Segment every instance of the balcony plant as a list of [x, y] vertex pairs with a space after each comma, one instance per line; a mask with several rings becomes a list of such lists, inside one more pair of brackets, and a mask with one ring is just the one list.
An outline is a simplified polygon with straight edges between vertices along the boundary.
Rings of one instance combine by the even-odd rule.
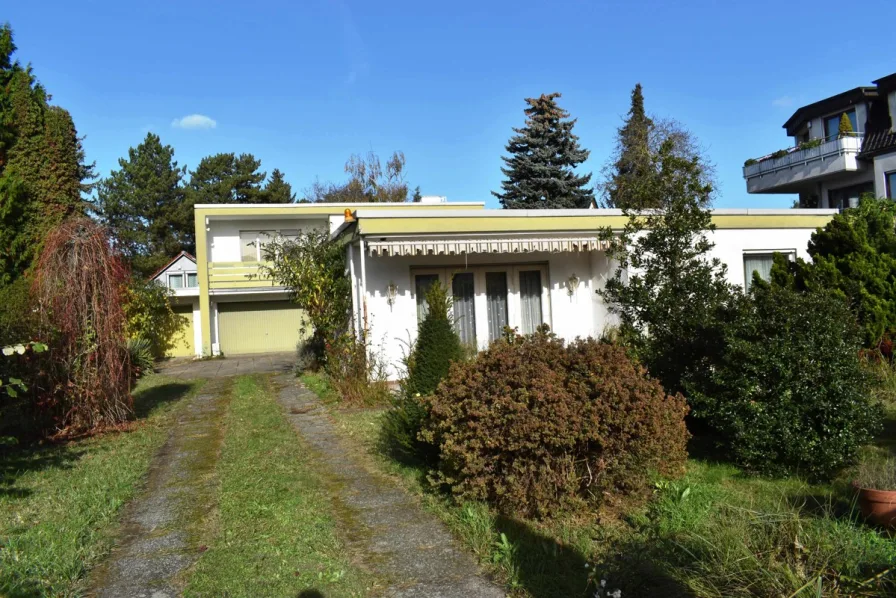
[[896, 459], [888, 459], [884, 461], [871, 461], [863, 463], [859, 468], [858, 472], [853, 484], [857, 491], [859, 508], [865, 518], [878, 525], [896, 529]]
[[806, 141], [800, 142], [799, 147], [800, 150], [804, 150], [816, 148], [822, 145], [823, 141], [820, 137]]
[[758, 163], [758, 160], [752, 158], [748, 158], [744, 163], [744, 167], [748, 167], [754, 165]]
[[854, 134], [854, 130], [852, 126], [851, 122], [847, 114], [843, 113], [841, 116], [838, 128], [838, 136], [841, 138], [855, 135]]
[[770, 155], [770, 159], [775, 159], [782, 158], [788, 155], [789, 151], [786, 149], [782, 149], [774, 152]]

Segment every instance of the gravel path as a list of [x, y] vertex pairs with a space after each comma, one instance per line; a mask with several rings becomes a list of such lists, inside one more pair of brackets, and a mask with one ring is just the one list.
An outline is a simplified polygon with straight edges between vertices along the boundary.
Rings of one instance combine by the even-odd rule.
[[291, 376], [279, 375], [275, 379], [279, 388], [279, 399], [291, 423], [317, 455], [319, 464], [333, 481], [338, 523], [347, 533], [350, 550], [358, 555], [362, 562], [389, 580], [385, 595], [391, 597], [470, 598], [502, 598], [505, 593], [481, 575], [473, 558], [459, 548], [450, 533], [434, 515], [425, 511], [411, 495], [391, 480], [367, 466], [341, 440], [325, 410], [314, 393], [304, 387]]
[[214, 509], [214, 470], [223, 436], [220, 420], [226, 410], [227, 380], [217, 379], [207, 382], [201, 392], [182, 408], [168, 439], [155, 457], [143, 492], [126, 508], [119, 539], [111, 555], [93, 574], [91, 579], [92, 595], [102, 598], [172, 598], [180, 594], [179, 577], [201, 554], [200, 540], [206, 523], [205, 519]]

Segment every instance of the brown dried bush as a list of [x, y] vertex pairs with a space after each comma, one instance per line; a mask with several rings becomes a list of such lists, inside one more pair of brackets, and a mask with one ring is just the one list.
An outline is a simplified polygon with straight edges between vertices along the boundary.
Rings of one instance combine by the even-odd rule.
[[66, 433], [77, 434], [121, 424], [132, 414], [130, 363], [125, 343], [125, 319], [123, 304], [128, 274], [120, 258], [110, 245], [107, 231], [88, 218], [74, 218], [63, 223], [48, 235], [36, 266], [34, 285], [41, 323], [41, 336], [50, 345], [45, 386], [39, 402], [55, 416], [57, 428]]
[[433, 397], [427, 398], [430, 414], [421, 436], [439, 446], [440, 460], [432, 481], [448, 485], [458, 498], [490, 501], [504, 511], [527, 516], [546, 516], [558, 510], [600, 505], [607, 497], [647, 493], [653, 475], [673, 476], [683, 471], [688, 435], [684, 421], [688, 409], [682, 396], [667, 396], [658, 382], [648, 377], [644, 368], [631, 360], [623, 348], [589, 339], [576, 341], [568, 346], [545, 329], [526, 337], [512, 335], [495, 343], [473, 361], [455, 363]]

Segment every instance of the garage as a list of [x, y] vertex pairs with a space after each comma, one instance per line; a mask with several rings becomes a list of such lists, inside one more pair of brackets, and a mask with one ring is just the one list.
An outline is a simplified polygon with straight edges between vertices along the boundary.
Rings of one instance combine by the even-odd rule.
[[264, 302], [235, 302], [218, 304], [218, 330], [220, 337], [220, 350], [225, 355], [293, 351], [299, 342], [309, 335], [303, 331], [302, 310], [288, 301], [266, 301]]
[[171, 345], [166, 353], [167, 357], [191, 357], [195, 355], [193, 306], [189, 304], [187, 305], [173, 305], [172, 310], [179, 318], [181, 325], [179, 332], [174, 335], [171, 340]]

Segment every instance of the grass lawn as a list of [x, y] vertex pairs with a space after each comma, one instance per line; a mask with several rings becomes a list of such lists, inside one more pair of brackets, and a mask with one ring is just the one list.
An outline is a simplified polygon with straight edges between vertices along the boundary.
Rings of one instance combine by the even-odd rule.
[[125, 433], [112, 433], [67, 444], [24, 447], [0, 452], [0, 595], [14, 597], [47, 596], [77, 596], [83, 594], [85, 573], [109, 550], [121, 507], [133, 496], [149, 466], [152, 456], [165, 440], [176, 402], [195, 390], [198, 384], [175, 381], [161, 376], [150, 376], [140, 381], [134, 393], [138, 423], [133, 430]]
[[212, 540], [188, 578], [185, 596], [326, 596], [330, 598], [365, 595], [365, 589], [372, 581], [352, 566], [337, 535], [331, 514], [333, 509], [326, 483], [312, 468], [310, 456], [282, 412], [273, 392], [263, 377], [241, 377], [236, 380], [230, 407], [225, 419], [225, 436], [217, 473], [220, 486], [217, 499], [218, 509]]
[[[861, 596], [896, 595], [896, 539], [860, 522], [853, 507], [848, 473], [830, 485], [813, 485], [798, 479], [771, 479], [745, 475], [734, 466], [691, 458], [686, 476], [671, 483], [658, 483], [653, 503], [620, 516], [615, 514], [570, 517], [546, 523], [520, 520], [500, 515], [482, 503], [459, 504], [425, 487], [423, 470], [382, 457], [378, 438], [383, 409], [343, 410], [331, 409], [344, 433], [378, 456], [379, 465], [423, 497], [424, 504], [439, 515], [454, 532], [511, 591], [512, 595], [539, 598], [581, 596], [598, 580], [607, 579], [607, 589], [623, 589], [623, 596], [688, 596], [701, 597], [772, 596], [790, 598], [819, 596], [819, 578], [824, 595]], [[887, 431], [867, 453], [884, 455], [892, 451], [896, 421], [896, 407], [888, 409]], [[317, 378], [308, 387], [328, 393], [325, 381]]]

